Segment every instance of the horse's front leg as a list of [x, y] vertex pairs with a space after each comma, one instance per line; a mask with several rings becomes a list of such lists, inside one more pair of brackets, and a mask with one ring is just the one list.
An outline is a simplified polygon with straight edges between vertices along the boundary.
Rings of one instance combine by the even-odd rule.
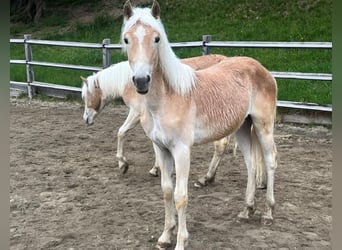
[[140, 113], [131, 108], [127, 117], [124, 123], [119, 129], [117, 135], [117, 152], [116, 157], [118, 161], [119, 167], [119, 168], [123, 174], [127, 172], [128, 168], [129, 165], [125, 156], [124, 155], [124, 150], [123, 146], [124, 142], [124, 138], [127, 132], [135, 127], [139, 122]]
[[158, 146], [154, 145], [155, 151], [158, 156], [156, 158], [157, 162], [160, 167], [161, 181], [161, 185], [163, 193], [164, 204], [165, 210], [165, 218], [164, 229], [162, 234], [158, 240], [157, 248], [161, 249], [165, 249], [171, 246], [171, 239], [172, 235], [175, 231], [176, 224], [175, 217], [175, 213], [176, 213], [174, 205], [173, 192], [173, 182], [172, 175], [174, 166], [174, 162], [171, 154], [168, 150], [163, 148], [159, 148]]
[[176, 182], [174, 194], [175, 204], [178, 216], [178, 224], [177, 243], [175, 249], [178, 250], [182, 250], [186, 247], [188, 240], [189, 235], [187, 230], [186, 219], [186, 212], [188, 201], [188, 182], [190, 166], [190, 147], [183, 145], [178, 145], [172, 150], [175, 162]]
[[202, 187], [206, 186], [211, 183], [214, 182], [218, 166], [222, 159], [225, 150], [230, 140], [230, 135], [219, 140], [214, 142], [214, 149], [215, 149], [213, 157], [209, 166], [208, 171], [206, 175], [198, 179], [198, 180], [195, 184], [196, 187]]

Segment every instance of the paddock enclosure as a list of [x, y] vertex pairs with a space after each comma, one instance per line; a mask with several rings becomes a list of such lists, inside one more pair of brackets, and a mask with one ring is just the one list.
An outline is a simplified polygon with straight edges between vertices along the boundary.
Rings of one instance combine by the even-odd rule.
[[[119, 172], [116, 157], [116, 133], [128, 114], [128, 108], [123, 105], [109, 104], [97, 118], [93, 126], [86, 126], [82, 118], [84, 105], [80, 102], [31, 100], [11, 97], [10, 102], [10, 248], [14, 250], [29, 249], [59, 249], [63, 250], [90, 249], [154, 249], [156, 242], [163, 227], [164, 215], [164, 206], [159, 177], [151, 177], [148, 172], [154, 162], [154, 154], [151, 141], [146, 137], [140, 125], [128, 133], [125, 147], [130, 165], [128, 172], [124, 175]], [[229, 146], [218, 169], [215, 182], [209, 186], [197, 189], [194, 184], [197, 179], [206, 173], [213, 151], [212, 143], [193, 147], [189, 181], [189, 203], [187, 211], [187, 222], [190, 238], [187, 249], [321, 249], [331, 249], [332, 215], [332, 130], [326, 127], [277, 123], [275, 129], [275, 140], [279, 154], [278, 167], [275, 173], [275, 198], [274, 223], [268, 227], [260, 224], [261, 213], [264, 209], [264, 190], [257, 190], [256, 199], [257, 211], [249, 222], [237, 222], [237, 214], [243, 209], [247, 175], [243, 157], [238, 149], [236, 157], [232, 155], [233, 144]]]

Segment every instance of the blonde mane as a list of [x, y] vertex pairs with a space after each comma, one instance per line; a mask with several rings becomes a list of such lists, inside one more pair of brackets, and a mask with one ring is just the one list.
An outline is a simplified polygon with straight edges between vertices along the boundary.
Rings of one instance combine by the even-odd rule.
[[104, 99], [109, 97], [113, 98], [117, 97], [122, 96], [125, 88], [126, 84], [130, 82], [132, 75], [131, 69], [127, 60], [119, 63], [111, 65], [111, 66], [100, 71], [95, 74], [91, 75], [87, 77], [88, 86], [85, 84], [83, 84], [82, 89], [82, 99], [86, 95], [87, 89], [92, 93], [93, 93], [95, 86], [95, 81], [96, 79], [102, 92], [102, 98]]
[[122, 27], [121, 38], [122, 46], [124, 53], [126, 50], [126, 45], [123, 41], [124, 37], [123, 36], [129, 29], [139, 21], [143, 24], [151, 27], [159, 32], [160, 36], [159, 49], [159, 64], [161, 68], [164, 78], [169, 85], [177, 92], [182, 95], [186, 95], [192, 90], [195, 85], [196, 81], [195, 73], [193, 69], [187, 65], [183, 64], [180, 60], [175, 54], [171, 48], [163, 25], [160, 18], [156, 18], [152, 16], [150, 8], [133, 8], [133, 15], [127, 19], [125, 17]]

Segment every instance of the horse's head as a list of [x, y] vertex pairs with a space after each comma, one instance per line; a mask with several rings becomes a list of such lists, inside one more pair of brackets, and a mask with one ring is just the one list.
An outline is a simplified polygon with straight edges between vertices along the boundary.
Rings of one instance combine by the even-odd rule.
[[159, 48], [162, 45], [160, 27], [161, 24], [159, 20], [160, 8], [158, 3], [154, 1], [151, 9], [147, 8], [132, 8], [130, 1], [128, 0], [124, 6], [124, 22], [122, 32], [122, 38], [123, 48], [127, 53], [129, 63], [133, 73], [132, 79], [138, 93], [145, 94], [148, 92], [151, 81], [153, 71], [158, 64]]
[[82, 92], [82, 98], [84, 101], [84, 113], [83, 118], [87, 125], [92, 125], [97, 114], [101, 111], [104, 106], [104, 102], [102, 98], [102, 93], [98, 80], [94, 74], [93, 76], [89, 76], [88, 78], [81, 77], [82, 81], [83, 81]]

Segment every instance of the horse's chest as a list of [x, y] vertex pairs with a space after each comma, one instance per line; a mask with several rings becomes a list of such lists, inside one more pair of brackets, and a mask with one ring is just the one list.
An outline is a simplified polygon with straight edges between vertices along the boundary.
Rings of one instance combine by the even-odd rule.
[[156, 144], [164, 147], [169, 145], [170, 141], [170, 136], [167, 132], [167, 128], [163, 125], [162, 120], [158, 117], [151, 115], [150, 114], [147, 120], [146, 118], [145, 124], [144, 122], [143, 126], [148, 137]]
[[150, 138], [155, 142], [158, 144], [162, 144], [162, 145], [166, 144], [167, 139], [167, 135], [161, 124], [161, 123], [160, 119], [156, 118], [152, 118], [153, 120], [153, 125], [150, 131]]

